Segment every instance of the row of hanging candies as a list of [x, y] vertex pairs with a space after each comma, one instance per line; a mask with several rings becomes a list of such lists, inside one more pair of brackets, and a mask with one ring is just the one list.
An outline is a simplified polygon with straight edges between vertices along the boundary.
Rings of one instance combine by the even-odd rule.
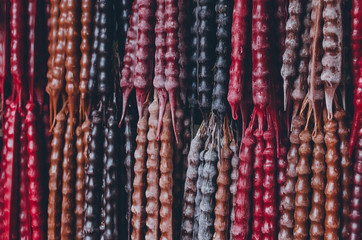
[[362, 191], [362, 128], [360, 124], [362, 108], [362, 10], [360, 0], [233, 0], [112, 0], [3, 0], [0, 4], [0, 82], [2, 114], [2, 146], [0, 172], [0, 233], [0, 239], [271, 239], [361, 239]]

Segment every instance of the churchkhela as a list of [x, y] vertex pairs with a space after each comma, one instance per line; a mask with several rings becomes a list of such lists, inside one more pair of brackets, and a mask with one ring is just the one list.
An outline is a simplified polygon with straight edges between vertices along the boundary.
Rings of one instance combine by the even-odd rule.
[[184, 239], [236, 239], [361, 239], [362, 189], [362, 8], [359, 0], [233, 0], [78, 0], [1, 0], [0, 5], [0, 73], [1, 113], [0, 212], [0, 239]]

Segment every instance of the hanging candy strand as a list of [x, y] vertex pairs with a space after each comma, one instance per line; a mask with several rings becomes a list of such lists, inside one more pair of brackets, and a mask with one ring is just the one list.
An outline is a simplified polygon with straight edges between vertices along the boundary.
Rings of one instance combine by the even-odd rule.
[[362, 5], [360, 1], [358, 0], [353, 0], [352, 2], [351, 15], [351, 44], [352, 62], [351, 60], [352, 66], [352, 72], [353, 82], [356, 86], [358, 79], [360, 75], [360, 67], [359, 63], [361, 54], [362, 46], [360, 39], [362, 35], [362, 18], [361, 20], [362, 12]]
[[[121, 125], [123, 118], [124, 118], [128, 100], [129, 96], [132, 91], [134, 86], [134, 82], [136, 62], [137, 45], [138, 33], [138, 24], [139, 20], [138, 11], [138, 0], [134, 0], [132, 7], [132, 14], [130, 17], [130, 26], [127, 32], [127, 39], [125, 45], [125, 53], [123, 57], [123, 67], [121, 73], [120, 86], [122, 89], [122, 114], [120, 124]], [[124, 1], [126, 0], [121, 0]]]
[[160, 194], [159, 198], [160, 202], [160, 221], [159, 226], [161, 234], [160, 239], [172, 239], [173, 235], [172, 219], [173, 217], [172, 205], [174, 200], [172, 190], [174, 184], [172, 174], [174, 169], [173, 166], [173, 153], [174, 155], [173, 146], [172, 126], [171, 111], [171, 104], [167, 103], [163, 120], [162, 126], [162, 130], [160, 138], [161, 142], [160, 153], [160, 178], [159, 180]]
[[190, 150], [188, 154], [188, 162], [186, 174], [186, 178], [184, 188], [184, 196], [181, 226], [181, 231], [180, 238], [184, 240], [191, 240], [193, 235], [194, 216], [195, 210], [195, 197], [197, 192], [196, 188], [198, 177], [198, 171], [199, 165], [202, 160], [200, 154], [204, 146], [204, 142], [203, 140], [205, 132], [205, 127], [202, 123], [196, 135], [192, 140], [190, 146]]
[[232, 27], [231, 42], [232, 46], [231, 57], [230, 78], [228, 95], [227, 99], [231, 107], [233, 120], [238, 120], [238, 109], [240, 108], [242, 117], [243, 125], [243, 136], [247, 125], [247, 119], [248, 109], [246, 104], [244, 100], [247, 99], [243, 95], [244, 91], [245, 81], [246, 76], [245, 73], [245, 69], [246, 51], [248, 40], [248, 31], [247, 27], [250, 20], [249, 13], [249, 7], [252, 3], [248, 0], [234, 0], [233, 18]]
[[224, 124], [223, 132], [224, 136], [222, 142], [223, 146], [221, 150], [221, 159], [219, 159], [217, 166], [218, 170], [217, 185], [217, 191], [215, 195], [216, 202], [215, 205], [215, 216], [214, 227], [215, 231], [213, 239], [224, 239], [226, 240], [228, 235], [229, 221], [229, 212], [230, 207], [229, 204], [230, 200], [230, 196], [229, 187], [231, 182], [230, 175], [230, 170], [231, 166], [230, 161], [232, 156], [232, 152], [229, 145], [229, 125], [227, 120]]
[[155, 61], [153, 85], [157, 93], [158, 98], [159, 102], [159, 111], [157, 133], [157, 139], [159, 139], [159, 135], [161, 130], [162, 122], [163, 117], [168, 97], [168, 94], [165, 85], [166, 80], [165, 73], [166, 61], [165, 57], [166, 49], [166, 40], [165, 17], [165, 0], [157, 0], [157, 9], [155, 14], [156, 18], [155, 31], [155, 48], [156, 46], [155, 55]]
[[56, 122], [55, 126], [52, 131], [53, 133], [53, 137], [51, 145], [52, 149], [50, 160], [49, 177], [49, 186], [48, 209], [48, 219], [47, 238], [50, 240], [55, 240], [60, 239], [61, 208], [62, 194], [61, 196], [62, 176], [62, 169], [61, 165], [63, 157], [64, 138], [63, 137], [65, 132], [66, 124], [66, 116], [63, 108], [57, 115], [55, 120]]
[[67, 125], [64, 137], [63, 161], [62, 162], [63, 173], [62, 180], [62, 202], [61, 225], [61, 238], [69, 239], [74, 238], [75, 234], [75, 218], [74, 214], [75, 206], [75, 187], [74, 189], [76, 178], [75, 174], [76, 172], [76, 150], [75, 145], [76, 137], [73, 131], [73, 128], [76, 124], [76, 119], [69, 116], [67, 119]]
[[200, 154], [200, 162], [198, 168], [197, 174], [197, 178], [196, 187], [197, 189], [195, 197], [194, 216], [193, 219], [193, 229], [192, 233], [193, 235], [192, 239], [196, 239], [198, 238], [199, 224], [200, 209], [201, 195], [201, 188], [203, 180], [203, 170], [205, 161], [204, 157], [205, 153], [205, 150], [202, 150]]
[[273, 125], [271, 120], [269, 118], [267, 130], [264, 132], [263, 137], [265, 143], [265, 147], [263, 153], [265, 161], [263, 165], [264, 175], [263, 185], [264, 189], [263, 196], [263, 223], [262, 227], [263, 239], [272, 239], [276, 237], [277, 231], [277, 226], [276, 222], [277, 214], [277, 210], [276, 193], [277, 183], [275, 178], [276, 174], [276, 165], [275, 132]]
[[235, 204], [235, 221], [233, 229], [233, 238], [236, 240], [248, 239], [250, 232], [249, 226], [250, 216], [250, 210], [251, 204], [250, 193], [252, 186], [251, 178], [252, 170], [252, 162], [254, 158], [254, 153], [253, 149], [256, 142], [254, 137], [252, 134], [252, 129], [250, 127], [246, 129], [244, 137], [242, 139], [240, 155], [240, 161], [238, 178], [237, 189]]
[[106, 158], [103, 171], [107, 172], [106, 173], [106, 178], [102, 180], [104, 181], [106, 186], [105, 189], [106, 190], [103, 194], [106, 202], [105, 208], [105, 227], [102, 238], [107, 239], [118, 239], [118, 226], [116, 225], [118, 221], [117, 216], [117, 205], [114, 204], [119, 198], [118, 194], [116, 189], [118, 180], [117, 175], [116, 152], [117, 128], [116, 109], [114, 103], [111, 103], [107, 109], [107, 113], [109, 114], [106, 127], [107, 135], [105, 135], [106, 143], [104, 146], [108, 146], [104, 149]]
[[280, 228], [278, 236], [278, 239], [292, 240], [293, 238], [294, 219], [295, 199], [295, 187], [297, 180], [297, 173], [296, 169], [299, 158], [299, 154], [298, 150], [301, 144], [299, 136], [303, 127], [305, 123], [305, 119], [301, 116], [298, 115], [293, 119], [291, 129], [292, 131], [289, 138], [290, 145], [287, 157], [287, 163], [286, 180], [283, 187], [284, 191], [284, 195], [281, 200], [281, 210], [279, 222]]
[[264, 160], [264, 156], [263, 154], [265, 146], [265, 142], [263, 138], [263, 129], [257, 129], [253, 134], [256, 140], [256, 144], [254, 150], [254, 159], [253, 168], [254, 172], [253, 181], [254, 182], [252, 194], [253, 203], [252, 212], [252, 239], [262, 239], [263, 237], [262, 227], [263, 223], [263, 208], [264, 210], [263, 201], [264, 189], [263, 185], [264, 173], [263, 166]]
[[111, 91], [112, 83], [111, 85], [110, 79], [112, 79], [111, 74], [111, 70], [112, 62], [111, 64], [112, 45], [113, 41], [112, 36], [113, 27], [112, 20], [113, 22], [112, 3], [110, 0], [105, 1], [100, 1], [99, 4], [100, 17], [99, 24], [99, 40], [97, 65], [98, 65], [97, 93], [99, 95], [103, 113], [103, 122], [106, 121], [105, 117], [107, 105]]
[[41, 188], [41, 177], [40, 168], [41, 164], [39, 156], [39, 149], [37, 145], [37, 141], [36, 114], [36, 109], [34, 103], [29, 101], [26, 107], [27, 112], [26, 117], [27, 129], [28, 151], [29, 160], [28, 161], [29, 192], [30, 212], [32, 228], [32, 239], [45, 239], [44, 213], [42, 205], [43, 201], [43, 196], [42, 198], [43, 191]]
[[339, 233], [340, 225], [340, 202], [339, 197], [340, 193], [339, 186], [340, 174], [338, 170], [339, 166], [340, 158], [338, 149], [339, 141], [337, 133], [338, 127], [337, 122], [333, 119], [328, 119], [325, 123], [324, 128], [325, 132], [326, 156], [325, 160], [327, 165], [327, 169], [325, 193], [326, 197], [325, 210], [326, 213], [325, 218], [325, 239], [327, 240], [338, 239], [340, 232]]
[[175, 119], [176, 103], [177, 97], [180, 96], [176, 93], [179, 91], [179, 78], [178, 80], [179, 72], [179, 67], [178, 63], [179, 59], [178, 43], [179, 45], [178, 32], [179, 25], [178, 20], [178, 15], [179, 11], [178, 6], [178, 0], [165, 0], [165, 20], [166, 42], [166, 50], [165, 57], [166, 61], [165, 74], [165, 87], [169, 96], [169, 101], [171, 108], [172, 124], [176, 142], [178, 142]]
[[13, 84], [13, 90], [12, 94], [13, 100], [17, 100], [20, 107], [23, 95], [22, 89], [24, 84], [23, 80], [24, 72], [24, 48], [25, 33], [24, 16], [25, 15], [24, 4], [19, 0], [11, 0], [10, 13], [10, 33], [11, 38], [10, 53], [10, 68], [12, 76]]
[[125, 115], [124, 122], [124, 137], [125, 135], [124, 152], [125, 156], [124, 160], [124, 164], [126, 168], [126, 182], [125, 189], [127, 196], [127, 211], [126, 215], [127, 227], [128, 239], [131, 240], [132, 224], [132, 213], [131, 209], [132, 203], [132, 195], [133, 191], [132, 186], [132, 182], [134, 175], [133, 171], [135, 162], [134, 154], [135, 148], [134, 142], [135, 140], [134, 117], [133, 112], [129, 110], [136, 106], [129, 104], [129, 108]]
[[[1, 156], [4, 161], [1, 161], [0, 184], [0, 220], [4, 221], [5, 217], [5, 204], [4, 194], [5, 192], [5, 187], [4, 187], [6, 180], [6, 172], [5, 172], [7, 165], [6, 157], [8, 152], [7, 149], [8, 135], [8, 131], [10, 123], [6, 121], [10, 116], [10, 101], [6, 101], [6, 111], [4, 116], [5, 120], [2, 126], [4, 130], [3, 131], [3, 144], [1, 154], [3, 155]], [[0, 227], [0, 237], [3, 238], [5, 237], [5, 224], [1, 224]]]
[[348, 154], [348, 142], [350, 129], [349, 128], [347, 114], [341, 107], [337, 106], [334, 116], [338, 123], [338, 135], [340, 142], [339, 147], [339, 151], [341, 156], [342, 180], [342, 193], [343, 211], [342, 209], [343, 217], [341, 223], [342, 231], [341, 229], [342, 239], [348, 239], [350, 232], [348, 228], [349, 226], [350, 204], [351, 199], [353, 176], [352, 172], [352, 168], [353, 164], [351, 159]]
[[216, 32], [216, 56], [214, 74], [214, 85], [212, 95], [212, 109], [214, 113], [217, 117], [219, 122], [219, 129], [221, 129], [223, 119], [226, 112], [227, 89], [229, 77], [230, 62], [229, 57], [231, 51], [230, 47], [231, 39], [231, 27], [232, 19], [230, 14], [232, 10], [232, 2], [227, 0], [218, 0], [215, 5], [216, 19], [216, 25], [217, 23]]
[[232, 135], [231, 141], [229, 147], [232, 152], [232, 156], [230, 161], [231, 163], [231, 171], [230, 176], [231, 180], [230, 189], [231, 196], [230, 207], [230, 221], [229, 225], [230, 225], [229, 231], [230, 231], [229, 235], [231, 240], [233, 240], [233, 230], [235, 222], [235, 216], [236, 196], [237, 192], [238, 172], [239, 167], [240, 163], [240, 159], [238, 155], [239, 149], [235, 140], [234, 136]]
[[204, 121], [208, 121], [211, 108], [212, 90], [213, 74], [214, 60], [214, 53], [209, 50], [214, 48], [214, 29], [215, 7], [215, 1], [202, 1], [198, 0], [199, 9], [198, 16], [200, 21], [198, 26], [199, 44], [198, 58], [197, 61], [198, 66], [197, 70], [198, 78], [198, 83], [197, 87], [198, 95], [198, 102]]
[[97, 0], [96, 1], [94, 5], [93, 27], [92, 34], [92, 43], [90, 53], [91, 51], [90, 59], [90, 63], [88, 75], [88, 80], [87, 85], [88, 95], [91, 102], [88, 104], [90, 104], [90, 108], [97, 103], [97, 87], [98, 65], [98, 49], [100, 42], [99, 37], [100, 39], [100, 10], [99, 8], [100, 2]]
[[178, 0], [178, 10], [179, 8], [178, 20], [179, 26], [177, 35], [178, 39], [178, 45], [179, 59], [178, 63], [179, 69], [179, 77], [178, 75], [180, 90], [180, 97], [184, 105], [186, 104], [187, 90], [187, 83], [189, 75], [187, 71], [187, 66], [189, 60], [187, 54], [190, 49], [188, 46], [189, 42], [189, 31], [188, 27], [189, 22], [188, 18], [188, 14], [189, 0]]
[[154, 11], [155, 0], [139, 0], [138, 5], [138, 9], [139, 13], [138, 30], [137, 51], [136, 56], [137, 60], [136, 61], [134, 85], [136, 89], [136, 96], [138, 112], [140, 118], [142, 117], [143, 109], [143, 105], [152, 83], [153, 55], [154, 55], [153, 36], [154, 27], [155, 9]]
[[84, 141], [83, 143], [84, 134], [81, 126], [78, 126], [75, 131], [76, 135], [76, 148], [77, 152], [76, 157], [76, 175], [75, 188], [76, 192], [75, 197], [75, 209], [74, 211], [76, 219], [75, 222], [75, 239], [80, 240], [82, 239], [83, 218], [84, 196], [84, 166], [85, 162], [84, 155]]
[[172, 213], [172, 220], [173, 234], [173, 238], [176, 239], [180, 237], [180, 226], [182, 215], [181, 210], [183, 195], [184, 183], [182, 173], [183, 175], [183, 157], [184, 137], [182, 134], [186, 130], [183, 128], [184, 112], [180, 105], [180, 101], [178, 101], [176, 105], [175, 119], [177, 136], [178, 142], [173, 141], [173, 147], [174, 151], [173, 158], [173, 187], [172, 194], [173, 192]]
[[[3, 184], [4, 192], [4, 208], [4, 217], [3, 221], [4, 227], [4, 231], [3, 236], [5, 240], [10, 239], [17, 238], [18, 235], [17, 228], [18, 204], [18, 199], [19, 178], [18, 171], [20, 162], [19, 145], [17, 142], [20, 134], [19, 131], [20, 124], [19, 126], [20, 117], [18, 111], [18, 103], [7, 98], [7, 101], [6, 105], [10, 108], [10, 112], [8, 118], [4, 120], [9, 123], [7, 126], [8, 128], [4, 130], [7, 131], [7, 142], [3, 142], [6, 144], [6, 150], [7, 154], [3, 160], [6, 164], [5, 169], [3, 169], [5, 173], [5, 180]], [[29, 192], [30, 207], [34, 207], [33, 196], [38, 193], [36, 191], [34, 195], [34, 190]], [[33, 179], [29, 177], [29, 184], [31, 184]], [[30, 163], [31, 154], [29, 151], [29, 161]]]
[[0, 86], [1, 108], [1, 122], [3, 118], [4, 108], [4, 104], [5, 98], [4, 93], [5, 81], [7, 76], [9, 63], [8, 60], [9, 50], [8, 46], [9, 42], [8, 25], [8, 18], [9, 14], [10, 4], [8, 0], [7, 0], [0, 2], [0, 9], [1, 13], [0, 22], [0, 60]]
[[362, 205], [362, 198], [361, 194], [362, 190], [362, 137], [362, 128], [360, 128], [358, 132], [358, 140], [356, 148], [355, 153], [356, 160], [354, 165], [353, 186], [351, 204], [350, 221], [349, 225], [350, 235], [349, 239], [359, 239], [361, 232], [361, 222], [360, 220], [362, 216], [362, 211], [361, 213]]
[[102, 154], [102, 145], [99, 143], [102, 142], [103, 135], [101, 127], [102, 123], [101, 112], [98, 110], [93, 110], [92, 114], [89, 137], [88, 142], [87, 162], [85, 166], [85, 197], [84, 216], [83, 233], [83, 237], [89, 239], [100, 239], [100, 228], [99, 230], [101, 215], [101, 180], [102, 162], [101, 164]]
[[293, 81], [297, 75], [297, 69], [298, 51], [300, 43], [300, 39], [299, 38], [302, 27], [302, 22], [303, 6], [303, 2], [299, 0], [293, 0], [289, 2], [288, 11], [289, 16], [286, 25], [285, 50], [283, 54], [282, 60], [283, 62], [281, 70], [281, 75], [283, 78], [284, 102], [284, 110], [287, 110], [288, 106], [290, 102], [290, 96], [291, 86], [293, 83]]
[[201, 151], [199, 158], [200, 158], [200, 162], [198, 168], [197, 174], [196, 191], [195, 202], [194, 209], [195, 207], [194, 214], [193, 235], [193, 239], [198, 239], [199, 225], [199, 219], [201, 210], [200, 209], [200, 205], [202, 196], [201, 189], [204, 178], [203, 177], [203, 171], [205, 163], [205, 154], [209, 147], [209, 143], [211, 139], [211, 136], [208, 131], [207, 135], [207, 139], [204, 145], [205, 145], [205, 149]]
[[309, 130], [307, 124], [305, 128], [299, 135], [300, 140], [299, 153], [299, 159], [298, 163], [296, 167], [297, 179], [295, 186], [295, 204], [294, 219], [295, 223], [293, 231], [293, 235], [295, 239], [309, 239], [309, 234], [308, 223], [310, 202], [309, 195], [311, 190], [310, 185], [310, 178], [311, 168], [309, 162], [310, 156], [311, 158], [312, 148], [311, 143], [312, 139], [312, 135]]
[[27, 150], [27, 145], [26, 126], [25, 117], [23, 113], [21, 117], [20, 148], [20, 186], [19, 190], [20, 196], [19, 226], [19, 235], [20, 239], [31, 239], [31, 223], [30, 214], [29, 210], [30, 210], [28, 198], [28, 188], [29, 182], [27, 174], [28, 169], [27, 168], [28, 157]]
[[75, 118], [77, 107], [78, 106], [76, 100], [78, 99], [79, 91], [79, 86], [80, 78], [79, 80], [80, 59], [79, 48], [81, 40], [80, 33], [80, 19], [79, 2], [74, 0], [68, 0], [67, 5], [68, 14], [67, 17], [67, 30], [66, 59], [65, 63], [66, 71], [65, 80], [66, 78], [66, 84], [65, 89], [68, 96], [68, 102], [69, 118], [72, 119], [70, 123], [70, 134], [74, 134], [75, 130], [75, 126], [73, 125], [75, 122], [73, 119]]
[[149, 128], [147, 136], [148, 144], [147, 148], [147, 152], [148, 156], [146, 164], [147, 168], [147, 188], [145, 193], [147, 201], [146, 209], [147, 217], [146, 221], [147, 231], [145, 237], [146, 240], [158, 239], [159, 215], [159, 150], [159, 143], [156, 138], [158, 119], [159, 104], [157, 99], [155, 99], [148, 108], [150, 116], [148, 122]]
[[275, 18], [278, 37], [277, 40], [277, 44], [279, 52], [279, 66], [281, 67], [283, 55], [284, 51], [285, 53], [286, 44], [285, 46], [287, 34], [286, 27], [286, 26], [288, 18], [288, 12], [289, 2], [288, 2], [284, 0], [278, 0], [276, 1], [275, 14]]
[[146, 214], [145, 209], [146, 201], [145, 197], [146, 181], [146, 170], [147, 147], [148, 117], [148, 103], [144, 103], [143, 112], [142, 118], [140, 118], [137, 124], [137, 135], [136, 139], [137, 145], [136, 149], [134, 152], [135, 163], [134, 166], [134, 175], [133, 186], [132, 205], [131, 209], [132, 213], [132, 234], [131, 236], [132, 240], [139, 240], [143, 239], [145, 230], [145, 219]]
[[204, 156], [205, 160], [203, 171], [203, 180], [201, 188], [200, 216], [199, 217], [199, 226], [198, 239], [211, 239], [213, 235], [214, 219], [214, 214], [215, 203], [214, 199], [216, 192], [217, 184], [216, 186], [217, 174], [217, 169], [218, 155], [216, 151], [216, 146], [215, 131], [216, 125], [214, 125], [210, 145]]
[[324, 0], [323, 13], [323, 18], [324, 22], [323, 29], [323, 40], [322, 44], [324, 52], [322, 60], [323, 70], [321, 75], [321, 79], [324, 84], [324, 92], [327, 112], [328, 114], [328, 119], [333, 119], [333, 101], [335, 94], [337, 88], [341, 82], [342, 76], [342, 52], [343, 38], [342, 15], [342, 1], [340, 0], [328, 1], [330, 0]]
[[302, 44], [298, 54], [299, 54], [298, 76], [296, 78], [294, 82], [293, 90], [291, 94], [293, 101], [293, 110], [292, 119], [295, 118], [307, 93], [307, 87], [308, 89], [307, 81], [309, 69], [308, 69], [310, 57], [311, 32], [310, 31], [312, 22], [311, 18], [312, 4], [312, 0], [308, 0], [305, 7], [305, 15], [303, 21], [303, 25], [304, 29], [303, 33], [301, 37]]
[[350, 141], [349, 146], [349, 155], [351, 156], [353, 152], [357, 139], [358, 132], [361, 127], [360, 119], [362, 114], [362, 57], [360, 57], [360, 64], [359, 62], [360, 68], [360, 76], [355, 83], [354, 96], [354, 106], [355, 110], [352, 125]]
[[90, 110], [88, 106], [89, 102], [87, 98], [88, 94], [87, 87], [89, 76], [91, 48], [92, 32], [93, 20], [92, 22], [94, 0], [82, 0], [81, 5], [82, 12], [81, 15], [81, 38], [82, 38], [80, 47], [81, 55], [80, 63], [79, 88], [80, 95], [79, 114], [79, 118], [81, 121], [85, 119], [86, 116], [88, 116]]
[[131, 24], [130, 25], [130, 20], [132, 12], [132, 7], [134, 2], [138, 0], [121, 0], [120, 3], [121, 12], [120, 21], [121, 21], [120, 26], [121, 24], [120, 29], [121, 29], [120, 36], [118, 40], [119, 47], [120, 51], [120, 58], [123, 59], [125, 51], [125, 46], [127, 39], [127, 37], [126, 37]]
[[57, 43], [55, 49], [54, 61], [52, 71], [52, 79], [53, 79], [47, 87], [49, 91], [50, 107], [50, 112], [54, 115], [51, 117], [52, 123], [52, 129], [55, 124], [55, 119], [57, 112], [57, 108], [59, 97], [64, 87], [65, 65], [66, 53], [65, 48], [66, 50], [66, 44], [67, 40], [66, 36], [67, 22], [67, 0], [61, 0], [59, 7], [60, 13], [58, 22], [57, 39]]
[[[59, 7], [60, 1], [61, 0], [51, 0], [50, 3], [51, 7], [50, 8], [50, 26], [49, 35], [48, 40], [49, 38], [49, 43], [48, 48], [49, 56], [47, 64], [48, 68], [47, 76], [48, 82], [46, 88], [46, 92], [50, 95], [48, 96], [52, 96], [53, 91], [52, 93], [53, 81], [54, 81], [53, 76], [54, 58], [55, 60], [57, 42], [58, 34], [58, 23], [60, 11]], [[50, 110], [50, 125], [53, 126], [53, 121], [55, 121], [53, 110], [53, 105], [52, 100], [51, 98], [49, 104]], [[54, 111], [56, 111], [55, 108]]]
[[314, 143], [313, 154], [313, 159], [312, 168], [313, 174], [311, 180], [311, 186], [313, 193], [311, 200], [311, 208], [309, 216], [310, 222], [310, 238], [319, 239], [323, 239], [324, 235], [324, 223], [325, 211], [324, 207], [325, 201], [325, 193], [324, 195], [326, 166], [324, 161], [326, 152], [324, 142], [324, 135], [322, 131], [318, 131], [316, 135], [311, 137]]
[[188, 96], [187, 100], [190, 111], [191, 126], [190, 124], [191, 133], [191, 137], [194, 138], [194, 119], [195, 111], [198, 106], [198, 94], [197, 90], [198, 74], [198, 66], [197, 61], [199, 54], [199, 36], [198, 31], [199, 19], [198, 15], [199, 11], [198, 0], [193, 0], [193, 10], [192, 14], [193, 20], [192, 25], [190, 30], [191, 36], [191, 52], [189, 57], [190, 61], [188, 65], [188, 71], [190, 72], [190, 76], [188, 84]]
[[278, 169], [277, 178], [278, 186], [277, 190], [279, 195], [278, 204], [278, 210], [281, 212], [283, 210], [282, 203], [281, 201], [285, 193], [284, 186], [284, 185], [286, 181], [287, 161], [287, 153], [288, 148], [287, 148], [285, 143], [287, 143], [289, 141], [286, 135], [285, 136], [280, 145], [280, 155], [278, 159], [277, 158], [278, 165]]

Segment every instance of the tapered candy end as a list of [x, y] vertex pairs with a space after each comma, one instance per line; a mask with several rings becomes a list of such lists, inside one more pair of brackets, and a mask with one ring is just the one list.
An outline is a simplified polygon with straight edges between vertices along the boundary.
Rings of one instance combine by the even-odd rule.
[[160, 137], [160, 133], [162, 125], [163, 118], [165, 109], [166, 103], [162, 101], [158, 102], [160, 103], [159, 108], [158, 125], [157, 129], [156, 140], [159, 141]]
[[172, 90], [171, 92], [170, 90], [169, 95], [171, 110], [171, 113], [173, 129], [175, 137], [176, 142], [178, 145], [178, 138], [176, 128], [175, 117], [176, 105], [175, 98], [175, 94]]
[[283, 86], [284, 102], [284, 111], [286, 111], [288, 106], [289, 92], [288, 88], [289, 86], [289, 85], [287, 81], [284, 81]]
[[123, 89], [122, 87], [122, 114], [121, 119], [119, 124], [119, 128], [120, 127], [124, 118], [127, 106], [129, 96], [133, 88], [132, 86], [132, 88], [128, 87], [124, 87]]
[[333, 88], [325, 88], [325, 100], [328, 117], [328, 120], [331, 120], [333, 117], [333, 102], [335, 91], [335, 89]]
[[141, 119], [143, 114], [142, 115], [143, 111], [143, 104], [146, 98], [146, 96], [148, 92], [148, 90], [136, 88], [136, 97], [137, 107], [140, 120]]
[[238, 118], [238, 111], [239, 105], [235, 104], [231, 104], [230, 102], [230, 105], [232, 113], [232, 118], [235, 120], [239, 119]]

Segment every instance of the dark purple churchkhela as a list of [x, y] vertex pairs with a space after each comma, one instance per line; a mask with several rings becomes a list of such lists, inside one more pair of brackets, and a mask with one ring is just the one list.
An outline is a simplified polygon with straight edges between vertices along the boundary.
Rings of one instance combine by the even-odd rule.
[[199, 107], [203, 116], [203, 120], [207, 121], [208, 119], [211, 108], [212, 92], [213, 74], [214, 60], [214, 53], [209, 49], [214, 49], [215, 44], [214, 41], [215, 37], [214, 35], [215, 31], [214, 27], [215, 15], [215, 0], [198, 0], [199, 9], [198, 13], [199, 21], [198, 29], [199, 41], [198, 64], [197, 75], [198, 73], [198, 99]]
[[92, 35], [93, 42], [91, 48], [91, 56], [89, 72], [89, 77], [87, 85], [87, 87], [90, 99], [92, 104], [96, 103], [95, 98], [96, 100], [97, 84], [97, 79], [98, 71], [97, 67], [98, 57], [97, 50], [98, 52], [99, 39], [100, 31], [99, 27], [100, 21], [100, 15], [99, 2], [98, 0], [95, 4], [94, 11], [94, 20], [93, 37]]
[[101, 180], [102, 168], [102, 161], [101, 161], [103, 154], [102, 144], [103, 140], [102, 127], [102, 122], [101, 113], [97, 110], [93, 110], [92, 115], [89, 138], [88, 139], [88, 160], [85, 167], [85, 196], [84, 219], [84, 224], [83, 229], [84, 239], [89, 240], [95, 240], [100, 238], [100, 234], [101, 208], [101, 190], [102, 184]]
[[119, 235], [117, 226], [118, 220], [117, 202], [119, 198], [117, 189], [117, 185], [119, 182], [116, 169], [117, 167], [117, 149], [118, 122], [116, 116], [116, 111], [114, 103], [111, 103], [107, 110], [108, 115], [109, 114], [107, 122], [105, 129], [106, 135], [105, 134], [104, 153], [105, 158], [104, 165], [104, 170], [103, 168], [105, 179], [103, 179], [105, 186], [105, 191], [103, 192], [103, 196], [105, 199], [105, 219], [104, 217], [105, 224], [105, 228], [103, 234], [104, 239], [107, 240], [118, 239], [118, 235]]
[[214, 86], [212, 96], [212, 109], [218, 118], [218, 120], [222, 120], [226, 112], [227, 94], [227, 90], [229, 78], [230, 61], [231, 43], [231, 34], [232, 12], [232, 1], [226, 0], [218, 0], [215, 7], [216, 15], [216, 22], [217, 26], [216, 31], [216, 58], [214, 74]]
[[99, 22], [99, 35], [98, 58], [98, 75], [97, 90], [101, 101], [103, 113], [103, 121], [105, 121], [105, 112], [108, 99], [111, 92], [112, 82], [109, 80], [113, 79], [111, 75], [112, 57], [112, 50], [113, 38], [112, 40], [113, 32], [113, 8], [111, 0], [103, 0], [99, 2], [100, 19]]
[[127, 210], [126, 215], [128, 238], [126, 239], [131, 240], [132, 224], [131, 226], [132, 214], [131, 210], [132, 200], [133, 188], [132, 186], [134, 174], [133, 170], [135, 161], [134, 157], [135, 145], [136, 132], [135, 125], [136, 121], [135, 121], [133, 112], [131, 111], [132, 107], [136, 107], [136, 105], [132, 105], [128, 104], [128, 109], [125, 116], [124, 121], [124, 163], [126, 170], [126, 181], [125, 190], [127, 197]]
[[187, 85], [188, 89], [187, 98], [188, 104], [190, 111], [191, 125], [190, 130], [191, 128], [191, 137], [195, 136], [194, 135], [194, 117], [195, 111], [198, 107], [197, 88], [198, 76], [197, 67], [199, 40], [198, 31], [199, 19], [198, 14], [199, 8], [197, 0], [193, 0], [193, 13], [192, 15], [193, 19], [193, 23], [190, 31], [191, 35], [191, 49], [189, 58], [190, 60], [188, 66], [189, 70], [188, 71], [190, 75], [188, 79], [190, 80]]

